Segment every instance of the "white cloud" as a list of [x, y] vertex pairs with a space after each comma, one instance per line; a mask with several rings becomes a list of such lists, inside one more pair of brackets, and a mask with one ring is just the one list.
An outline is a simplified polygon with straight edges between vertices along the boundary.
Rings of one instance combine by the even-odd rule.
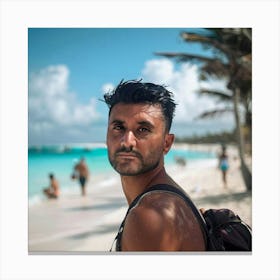
[[114, 89], [114, 85], [111, 83], [107, 83], [102, 86], [102, 90], [103, 94], [107, 93], [113, 90]]
[[174, 121], [181, 122], [187, 122], [191, 121], [202, 112], [216, 108], [217, 108], [216, 100], [206, 96], [199, 96], [196, 92], [202, 85], [205, 87], [215, 89], [220, 89], [225, 88], [225, 82], [219, 82], [213, 81], [210, 83], [201, 83], [199, 80], [199, 71], [198, 66], [188, 63], [179, 64], [178, 69], [175, 69], [173, 62], [167, 59], [155, 59], [146, 62], [143, 71], [142, 69], [143, 80], [161, 84], [168, 86], [168, 89], [174, 93], [174, 99], [177, 104], [176, 113]]
[[164, 59], [153, 59], [155, 60], [150, 60], [145, 63], [145, 67], [142, 71], [143, 77], [144, 79], [148, 79], [154, 82], [159, 84], [163, 83], [170, 84], [170, 81], [171, 83], [175, 72], [173, 64], [170, 60]]
[[79, 133], [79, 129], [83, 130], [99, 118], [96, 108], [96, 101], [93, 97], [87, 104], [81, 104], [74, 93], [69, 91], [68, 85], [69, 81], [69, 71], [67, 67], [63, 65], [58, 65], [54, 66], [50, 66], [30, 75], [29, 86], [29, 129], [30, 139], [38, 137], [39, 134], [50, 134], [55, 131], [59, 131], [63, 134], [67, 134], [67, 130], [71, 127], [77, 127], [78, 129], [77, 133]]
[[[104, 139], [106, 130], [103, 123], [98, 125], [96, 121], [101, 119], [102, 112], [98, 113], [97, 108], [97, 101], [94, 97], [85, 104], [80, 103], [76, 94], [69, 90], [69, 69], [64, 65], [55, 65], [44, 68], [35, 73], [30, 73], [29, 86], [29, 120], [29, 138], [30, 144], [64, 142], [64, 143], [98, 140]], [[216, 100], [208, 97], [200, 97], [196, 92], [201, 86], [209, 88], [218, 89], [225, 88], [225, 82], [210, 81], [210, 83], [200, 82], [198, 78], [199, 70], [197, 66], [188, 63], [180, 64], [176, 67], [171, 60], [165, 59], [155, 59], [147, 61], [142, 71], [142, 77], [144, 81], [152, 82], [165, 85], [174, 93], [175, 102], [179, 105], [177, 105], [174, 123], [183, 123], [190, 122], [202, 112], [213, 108], [217, 108]], [[101, 88], [103, 94], [110, 91], [116, 86], [111, 83], [106, 83]], [[227, 122], [232, 121], [227, 117]]]

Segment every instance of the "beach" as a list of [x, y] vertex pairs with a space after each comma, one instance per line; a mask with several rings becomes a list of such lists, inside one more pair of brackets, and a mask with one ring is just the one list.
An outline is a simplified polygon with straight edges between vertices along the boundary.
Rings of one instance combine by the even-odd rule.
[[[119, 177], [117, 173], [112, 173], [110, 180], [105, 184], [96, 184], [95, 177], [92, 175], [87, 187], [87, 194], [84, 198], [80, 195], [80, 191], [77, 184], [76, 192], [65, 194], [56, 200], [45, 200], [38, 204], [29, 207], [28, 216], [28, 244], [29, 254], [62, 254], [108, 253], [118, 229], [127, 209], [127, 203], [123, 194]], [[213, 208], [228, 208], [232, 210], [251, 226], [252, 224], [252, 217], [251, 210], [252, 202], [251, 193], [246, 192], [246, 188], [242, 179], [237, 148], [229, 145], [228, 150], [229, 159], [228, 186], [224, 188], [221, 174], [218, 168], [218, 161], [216, 158], [200, 160], [193, 163], [187, 162], [186, 166], [180, 165], [176, 165], [168, 166], [167, 171], [172, 178], [191, 196], [197, 207], [206, 209]], [[180, 144], [180, 148], [208, 151], [217, 153], [219, 150], [219, 145], [194, 145]], [[250, 157], [246, 160], [250, 165]]]

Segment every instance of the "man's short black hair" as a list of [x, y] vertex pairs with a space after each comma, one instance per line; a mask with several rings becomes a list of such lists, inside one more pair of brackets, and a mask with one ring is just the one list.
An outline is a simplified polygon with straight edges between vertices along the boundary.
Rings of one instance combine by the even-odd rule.
[[112, 91], [104, 95], [104, 99], [109, 108], [109, 116], [112, 109], [117, 103], [136, 104], [142, 103], [149, 104], [158, 104], [161, 106], [162, 110], [166, 123], [166, 128], [168, 132], [171, 127], [172, 122], [176, 105], [173, 98], [173, 94], [164, 87], [164, 86], [151, 83], [144, 83], [139, 80], [130, 80], [125, 82], [122, 80], [116, 88]]

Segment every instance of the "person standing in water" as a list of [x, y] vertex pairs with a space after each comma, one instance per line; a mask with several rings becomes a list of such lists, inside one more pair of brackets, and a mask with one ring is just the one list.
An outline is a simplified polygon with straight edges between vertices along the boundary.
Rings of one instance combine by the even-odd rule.
[[222, 174], [222, 178], [224, 185], [225, 188], [227, 188], [227, 173], [229, 168], [228, 157], [226, 150], [226, 146], [222, 146], [222, 152], [219, 156], [219, 169], [221, 170]]
[[81, 192], [82, 196], [85, 196], [86, 194], [86, 184], [88, 180], [89, 176], [89, 170], [84, 157], [81, 157], [80, 161], [75, 165], [74, 170], [78, 177], [81, 188]]

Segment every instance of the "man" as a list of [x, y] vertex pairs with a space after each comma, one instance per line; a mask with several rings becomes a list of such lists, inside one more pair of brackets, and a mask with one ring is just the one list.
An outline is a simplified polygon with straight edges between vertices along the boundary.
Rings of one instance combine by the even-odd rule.
[[81, 188], [81, 192], [82, 196], [85, 196], [86, 194], [86, 189], [85, 191], [87, 181], [89, 177], [89, 170], [85, 161], [85, 159], [86, 158], [82, 157], [79, 162], [75, 165], [74, 169], [78, 174], [80, 184]]
[[[122, 81], [112, 93], [105, 94], [104, 98], [109, 108], [109, 119], [107, 135], [107, 143], [109, 160], [114, 169], [120, 174], [123, 191], [129, 205], [139, 195], [151, 187], [160, 184], [170, 185], [182, 190], [166, 172], [164, 166], [164, 155], [168, 153], [174, 141], [174, 135], [169, 133], [176, 105], [172, 98], [172, 93], [166, 90], [163, 86], [137, 81]], [[204, 240], [200, 225], [191, 209], [182, 198], [172, 193], [164, 191], [158, 191], [149, 193], [140, 199], [135, 207], [130, 210], [126, 218], [121, 236], [117, 250], [128, 251], [198, 251], [205, 250]]]
[[55, 198], [55, 199], [59, 197], [59, 184], [57, 180], [55, 179], [53, 174], [51, 174], [53, 173], [49, 174], [50, 181], [50, 185], [49, 187], [44, 189], [43, 191], [46, 196], [50, 199]]

